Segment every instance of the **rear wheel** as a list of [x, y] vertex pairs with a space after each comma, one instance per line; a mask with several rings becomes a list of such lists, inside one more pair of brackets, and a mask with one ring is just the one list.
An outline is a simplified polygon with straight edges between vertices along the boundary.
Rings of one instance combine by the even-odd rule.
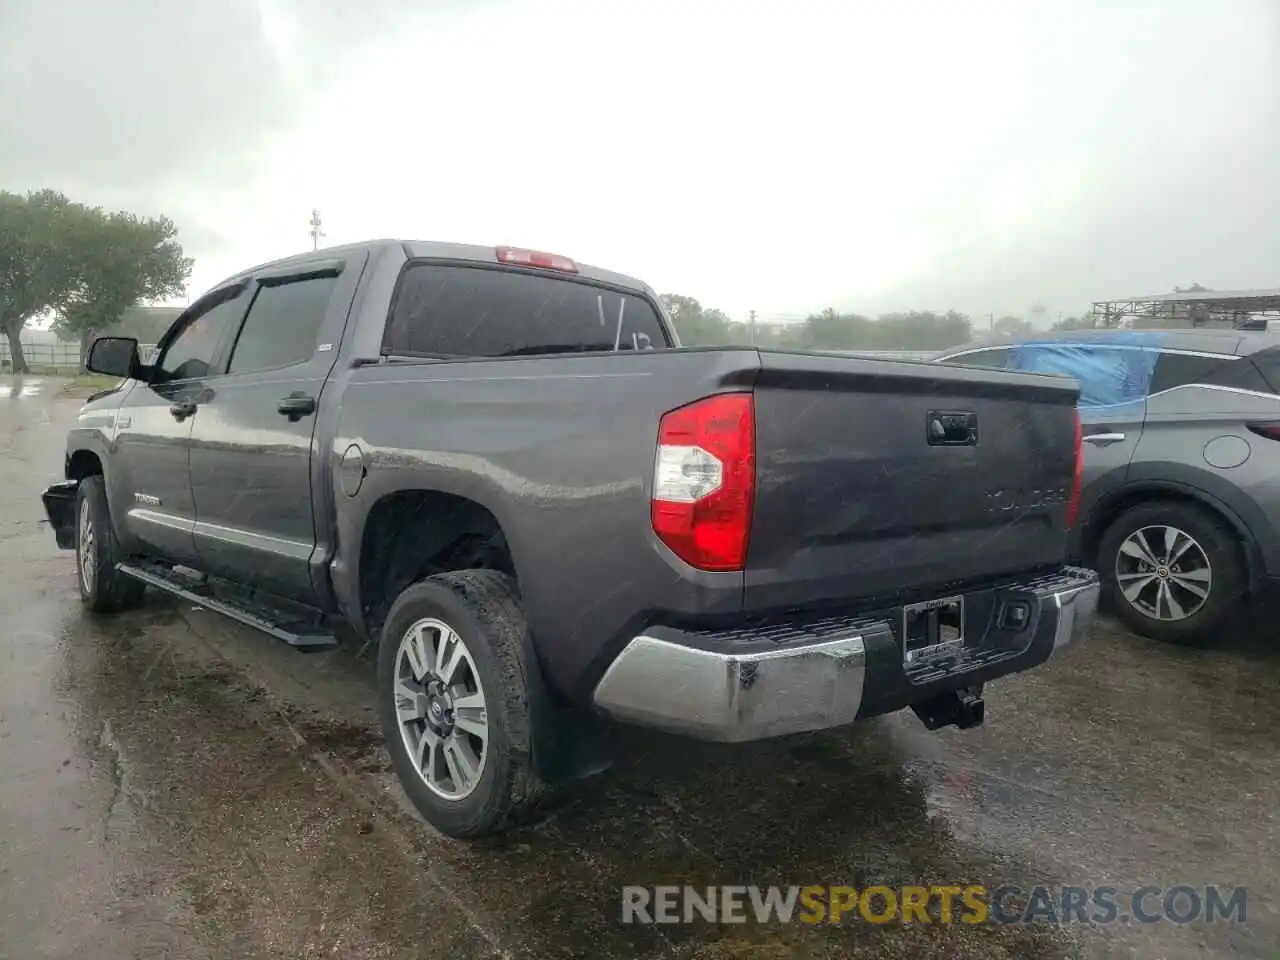
[[98, 474], [81, 479], [77, 490], [76, 509], [76, 542], [77, 576], [82, 603], [94, 613], [112, 613], [129, 609], [141, 603], [145, 589], [142, 583], [118, 572], [115, 565], [123, 558], [111, 522], [103, 477]]
[[388, 752], [408, 796], [425, 819], [443, 833], [457, 838], [473, 838], [497, 832], [541, 793], [531, 765], [531, 726], [525, 657], [528, 645], [528, 628], [508, 576], [486, 569], [440, 574], [408, 587], [395, 601], [383, 627], [378, 654], [379, 711]]
[[1153, 501], [1133, 507], [1116, 519], [1104, 534], [1099, 547], [1098, 565], [1106, 598], [1118, 617], [1136, 632], [1152, 639], [1178, 644], [1204, 644], [1212, 641], [1237, 611], [1247, 591], [1247, 573], [1239, 547], [1238, 537], [1221, 519], [1204, 508], [1177, 501]]

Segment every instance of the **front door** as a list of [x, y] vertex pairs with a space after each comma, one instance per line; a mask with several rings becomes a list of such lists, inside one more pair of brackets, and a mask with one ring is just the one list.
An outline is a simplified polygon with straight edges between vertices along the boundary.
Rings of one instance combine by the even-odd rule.
[[293, 266], [292, 272], [254, 278], [252, 300], [230, 352], [225, 373], [211, 380], [191, 433], [191, 472], [195, 510], [194, 537], [202, 571], [305, 603], [315, 600], [309, 565], [316, 545], [311, 477], [316, 426], [322, 389], [335, 360], [355, 277], [343, 277], [344, 260]]
[[238, 323], [247, 300], [243, 285], [209, 294], [178, 319], [160, 344], [158, 358], [142, 381], [133, 385], [117, 412], [114, 456], [108, 483], [111, 506], [125, 553], [153, 554], [179, 564], [194, 564], [197, 560], [193, 534], [195, 515], [189, 468], [190, 437], [225, 337]]
[[1081, 392], [1079, 404], [1083, 444], [1083, 472], [1079, 516], [1086, 522], [1096, 504], [1125, 481], [1144, 426], [1147, 393], [1157, 354], [1144, 344], [1120, 342], [1121, 333], [1106, 341], [1030, 342], [1011, 349], [1009, 368], [1070, 376], [1079, 381]]

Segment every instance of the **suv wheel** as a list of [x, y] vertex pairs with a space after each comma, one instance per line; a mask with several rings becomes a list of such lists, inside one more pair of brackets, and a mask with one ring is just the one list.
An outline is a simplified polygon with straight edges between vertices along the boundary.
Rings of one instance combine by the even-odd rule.
[[378, 706], [386, 745], [403, 787], [423, 818], [446, 835], [461, 838], [479, 837], [499, 831], [519, 809], [531, 803], [542, 790], [532, 771], [529, 702], [524, 658], [529, 647], [528, 627], [508, 576], [486, 569], [440, 574], [408, 587], [395, 601], [383, 626], [378, 650]]
[[130, 609], [141, 603], [145, 589], [142, 583], [119, 572], [115, 565], [123, 559], [110, 517], [103, 476], [93, 475], [81, 480], [77, 489], [76, 510], [76, 539], [77, 580], [83, 604], [94, 613], [112, 613]]
[[1136, 632], [1151, 639], [1178, 644], [1201, 644], [1211, 642], [1226, 624], [1247, 591], [1247, 574], [1239, 548], [1238, 537], [1223, 521], [1204, 508], [1176, 501], [1156, 501], [1135, 506], [1116, 519], [1103, 535], [1099, 548], [1098, 565], [1105, 597], [1118, 617]]

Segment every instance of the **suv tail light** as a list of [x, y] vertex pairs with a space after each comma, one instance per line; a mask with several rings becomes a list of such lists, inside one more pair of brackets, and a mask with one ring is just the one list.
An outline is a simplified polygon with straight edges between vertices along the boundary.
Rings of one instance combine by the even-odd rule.
[[695, 568], [708, 571], [736, 571], [744, 569], [755, 493], [755, 445], [753, 396], [749, 393], [725, 393], [706, 398], [664, 414], [659, 425], [651, 509], [652, 526], [659, 539], [676, 555]]
[[501, 263], [529, 266], [575, 273], [579, 272], [576, 263], [569, 258], [554, 254], [506, 246], [495, 247], [496, 260]]
[[1083, 472], [1083, 448], [1082, 427], [1078, 409], [1073, 412], [1074, 418], [1074, 462], [1072, 488], [1066, 507], [1065, 523], [1066, 529], [1071, 530], [1075, 526], [1078, 515], [1082, 486]]
[[1280, 441], [1280, 422], [1251, 422], [1246, 424], [1247, 428], [1252, 432], [1265, 438]]

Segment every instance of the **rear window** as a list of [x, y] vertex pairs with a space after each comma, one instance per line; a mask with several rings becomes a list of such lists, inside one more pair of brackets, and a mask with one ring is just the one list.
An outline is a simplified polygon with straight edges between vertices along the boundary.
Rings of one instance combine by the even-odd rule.
[[637, 295], [569, 279], [505, 269], [421, 263], [409, 265], [401, 276], [388, 319], [382, 350], [383, 354], [458, 357], [499, 357], [553, 353], [633, 351], [669, 347], [661, 320], [651, 303]]
[[1199, 384], [1248, 390], [1263, 393], [1272, 392], [1271, 388], [1258, 370], [1248, 358], [1219, 358], [1183, 356], [1172, 354], [1163, 354], [1157, 365], [1151, 388], [1151, 394], [1178, 386]]
[[1220, 357], [1168, 352], [1161, 352], [1158, 357], [1149, 388], [1149, 393], [1153, 394], [1187, 384], [1208, 382], [1206, 378], [1223, 365], [1236, 363], [1237, 361]]

